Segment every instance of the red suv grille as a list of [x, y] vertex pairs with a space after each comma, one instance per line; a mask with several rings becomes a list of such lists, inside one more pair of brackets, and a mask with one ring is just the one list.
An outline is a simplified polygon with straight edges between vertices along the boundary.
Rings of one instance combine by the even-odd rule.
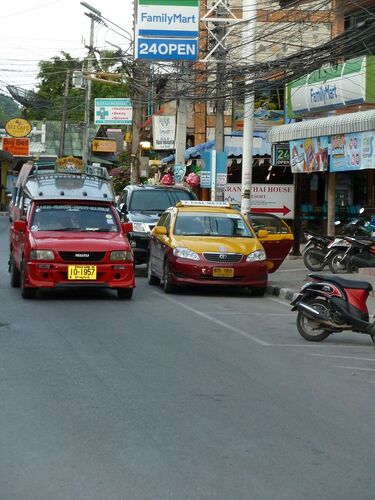
[[105, 255], [105, 252], [92, 252], [79, 251], [75, 252], [59, 252], [60, 257], [65, 261], [71, 261], [69, 262], [76, 261], [74, 262], [81, 261], [88, 261], [95, 262], [99, 261], [103, 259]]

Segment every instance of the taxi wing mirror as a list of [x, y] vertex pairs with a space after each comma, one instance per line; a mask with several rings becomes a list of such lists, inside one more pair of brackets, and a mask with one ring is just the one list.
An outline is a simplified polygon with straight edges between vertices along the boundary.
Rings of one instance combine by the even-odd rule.
[[155, 235], [167, 235], [167, 228], [164, 226], [156, 226], [153, 231]]
[[25, 232], [26, 230], [27, 224], [25, 220], [16, 220], [13, 225], [14, 229], [15, 230], [21, 232]]
[[264, 229], [262, 229], [257, 232], [258, 239], [259, 238], [265, 238], [267, 237], [269, 233], [268, 230]]
[[133, 231], [133, 224], [130, 222], [126, 222], [122, 224], [122, 228], [124, 233], [127, 234]]

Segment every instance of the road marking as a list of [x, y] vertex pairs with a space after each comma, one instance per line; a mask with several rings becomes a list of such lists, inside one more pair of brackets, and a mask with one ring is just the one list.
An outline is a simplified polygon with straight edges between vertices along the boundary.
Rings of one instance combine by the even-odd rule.
[[352, 359], [356, 360], [371, 361], [375, 362], [375, 358], [368, 358], [352, 356], [340, 355], [319, 354], [317, 354], [319, 353], [311, 353], [308, 355], [313, 356], [322, 357], [333, 358]]
[[[215, 314], [236, 315], [249, 315], [249, 311], [240, 312], [242, 311], [206, 311], [207, 314]], [[267, 313], [267, 317], [270, 316], [281, 316], [285, 317], [290, 315], [287, 313]], [[264, 318], [264, 313], [252, 312], [251, 313], [252, 316], [263, 316]]]
[[351, 369], [351, 370], [360, 371], [366, 371], [375, 372], [375, 367], [374, 369], [366, 368], [361, 368], [350, 366], [336, 365], [332, 365], [336, 368]]
[[[263, 346], [269, 346], [270, 344], [248, 333], [234, 327], [207, 314], [197, 310], [181, 302], [170, 297], [164, 296], [165, 299], [175, 304], [180, 306], [197, 315], [220, 326], [236, 333], [246, 338], [250, 339], [256, 343]], [[162, 295], [155, 291], [160, 296]]]
[[290, 307], [290, 303], [285, 300], [280, 299], [273, 297], [269, 297], [271, 301], [274, 301], [282, 305]]

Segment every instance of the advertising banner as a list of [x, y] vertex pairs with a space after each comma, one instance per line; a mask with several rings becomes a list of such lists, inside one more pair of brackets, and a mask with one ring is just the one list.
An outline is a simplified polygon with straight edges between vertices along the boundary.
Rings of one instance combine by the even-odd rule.
[[104, 125], [132, 125], [132, 107], [131, 100], [127, 98], [97, 98], [95, 101], [95, 124]]
[[290, 161], [292, 173], [302, 173], [326, 171], [328, 168], [328, 137], [326, 136], [320, 137], [308, 138], [291, 141], [289, 142], [290, 152]]
[[174, 149], [175, 134], [176, 126], [176, 116], [165, 116], [161, 115], [159, 116], [153, 116], [152, 120], [153, 138], [153, 150], [169, 150]]
[[136, 40], [135, 47], [135, 55], [136, 59], [148, 60], [183, 60], [197, 61], [198, 57], [199, 13], [199, 0], [138, 0], [135, 35]]
[[11, 153], [15, 156], [29, 156], [30, 152], [30, 139], [26, 138], [3, 138], [2, 142], [3, 144], [2, 150]]
[[362, 132], [336, 135], [331, 137], [331, 152], [330, 171], [334, 172], [358, 170], [369, 168], [375, 168], [375, 131], [370, 131], [368, 132]]

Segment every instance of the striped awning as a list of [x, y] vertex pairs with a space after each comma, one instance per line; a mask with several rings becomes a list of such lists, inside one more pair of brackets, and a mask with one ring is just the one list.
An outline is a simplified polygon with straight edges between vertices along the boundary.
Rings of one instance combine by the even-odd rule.
[[375, 110], [366, 111], [340, 115], [304, 121], [287, 125], [283, 125], [271, 127], [267, 133], [267, 141], [270, 143], [276, 143], [313, 137], [328, 136], [347, 133], [360, 132], [375, 130]]

